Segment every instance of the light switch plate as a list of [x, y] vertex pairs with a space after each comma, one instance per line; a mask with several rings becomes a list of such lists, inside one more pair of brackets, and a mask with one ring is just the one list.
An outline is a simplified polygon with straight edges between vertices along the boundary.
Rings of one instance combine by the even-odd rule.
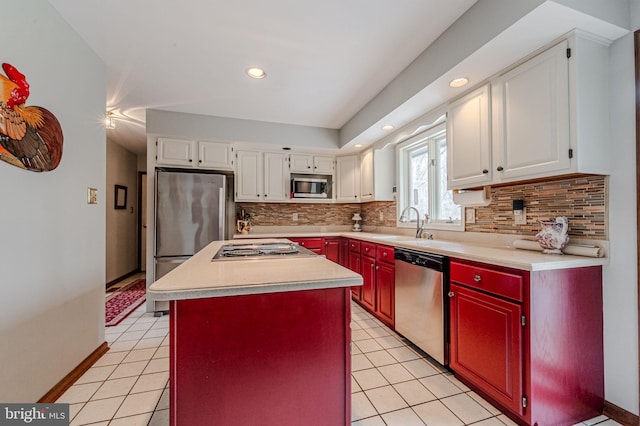
[[525, 224], [527, 223], [526, 218], [526, 207], [522, 209], [524, 210], [518, 211], [520, 210], [514, 210], [514, 223], [517, 224]]
[[466, 207], [465, 210], [465, 223], [471, 224], [475, 224], [475, 208], [471, 207]]
[[299, 218], [299, 217], [298, 213], [293, 213], [292, 216], [292, 221], [297, 222]]
[[89, 188], [91, 187], [87, 188], [87, 203], [90, 204], [97, 204], [97, 189], [95, 188]]

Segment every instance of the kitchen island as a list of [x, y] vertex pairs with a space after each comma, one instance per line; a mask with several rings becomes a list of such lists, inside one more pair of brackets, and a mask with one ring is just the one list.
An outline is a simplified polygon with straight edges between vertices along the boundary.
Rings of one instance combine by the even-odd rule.
[[225, 242], [213, 242], [182, 265], [151, 285], [148, 293], [155, 300], [170, 300], [170, 425], [283, 425], [288, 424], [327, 425], [351, 424], [350, 400], [351, 393], [350, 370], [350, 287], [362, 284], [361, 276], [320, 256], [222, 261], [210, 261]]

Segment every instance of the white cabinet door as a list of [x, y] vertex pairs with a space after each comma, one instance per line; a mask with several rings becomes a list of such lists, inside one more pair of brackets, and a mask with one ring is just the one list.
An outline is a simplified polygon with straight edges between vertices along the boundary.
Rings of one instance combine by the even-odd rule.
[[360, 197], [362, 201], [369, 201], [374, 199], [374, 153], [372, 149], [371, 149], [364, 152], [361, 156], [361, 164], [360, 168], [361, 178], [361, 195]]
[[255, 151], [237, 151], [237, 167], [235, 180], [236, 192], [235, 201], [259, 201], [263, 199], [263, 153]]
[[286, 155], [279, 153], [264, 152], [264, 201], [282, 201], [288, 199], [288, 176], [286, 164]]
[[539, 175], [549, 175], [556, 171], [570, 168], [570, 134], [569, 79], [567, 51], [568, 43], [564, 41], [499, 77], [494, 84], [494, 145], [495, 149], [494, 170], [497, 180], [506, 181]]
[[491, 127], [490, 98], [490, 92], [489, 85], [485, 85], [449, 105], [447, 115], [447, 188], [452, 189], [490, 183], [492, 178], [491, 167], [491, 142], [490, 131]]
[[198, 141], [198, 167], [203, 168], [207, 168], [223, 170], [233, 170], [233, 149], [231, 145], [223, 143], [204, 141]]
[[337, 171], [336, 175], [337, 185], [337, 193], [336, 197], [337, 201], [354, 202], [358, 202], [360, 195], [360, 174], [359, 155], [351, 155], [353, 156], [337, 157]]
[[301, 154], [292, 154], [289, 156], [290, 166], [290, 171], [300, 173], [313, 173], [313, 155]]
[[163, 138], [158, 138], [157, 143], [156, 163], [162, 165], [172, 165], [186, 167], [195, 167], [194, 159], [195, 145], [195, 141]]
[[314, 173], [321, 174], [333, 174], [334, 168], [334, 156], [322, 156], [316, 155], [313, 159], [314, 169]]

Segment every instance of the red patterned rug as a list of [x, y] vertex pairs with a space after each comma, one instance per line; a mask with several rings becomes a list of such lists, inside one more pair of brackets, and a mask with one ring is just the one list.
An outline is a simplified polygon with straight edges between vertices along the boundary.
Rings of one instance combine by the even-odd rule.
[[144, 302], [146, 298], [146, 280], [140, 279], [124, 286], [116, 292], [107, 296], [106, 301], [105, 312], [106, 316], [105, 321], [105, 327], [114, 326], [118, 324], [134, 310]]

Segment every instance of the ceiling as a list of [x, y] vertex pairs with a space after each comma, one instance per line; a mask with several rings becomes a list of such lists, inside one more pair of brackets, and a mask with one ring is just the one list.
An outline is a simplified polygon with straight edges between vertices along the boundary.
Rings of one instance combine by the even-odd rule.
[[[48, 0], [107, 65], [107, 110], [114, 111], [117, 129], [108, 131], [108, 138], [136, 153], [146, 152], [145, 113], [147, 108], [224, 117], [339, 129], [390, 82], [477, 0], [402, 0], [402, 7], [388, 0], [325, 0], [318, 2], [287, 0], [245, 0], [238, 2], [215, 0], [156, 0], [151, 3], [140, 0]], [[267, 77], [261, 80], [250, 79], [244, 72], [250, 66], [261, 66], [267, 71]]]

